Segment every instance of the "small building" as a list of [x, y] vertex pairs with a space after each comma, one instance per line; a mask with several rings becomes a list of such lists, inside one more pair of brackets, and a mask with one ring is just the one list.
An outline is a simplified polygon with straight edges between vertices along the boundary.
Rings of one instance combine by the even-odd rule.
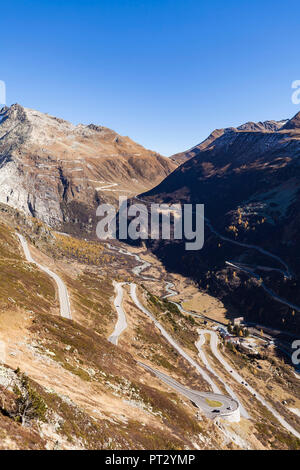
[[227, 335], [222, 338], [227, 342], [230, 342], [231, 338], [231, 336]]
[[222, 337], [223, 338], [224, 338], [229, 335], [227, 330], [225, 328], [221, 327], [219, 328], [218, 329], [218, 330], [220, 334]]
[[236, 317], [238, 318], [234, 318], [233, 323], [233, 324], [238, 326], [244, 322], [244, 317]]
[[240, 344], [240, 338], [238, 337], [232, 337], [231, 336], [230, 341], [232, 344], [236, 344], [236, 345]]

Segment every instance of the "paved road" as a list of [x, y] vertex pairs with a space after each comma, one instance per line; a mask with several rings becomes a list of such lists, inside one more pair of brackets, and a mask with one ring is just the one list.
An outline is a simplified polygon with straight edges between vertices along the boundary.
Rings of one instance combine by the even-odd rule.
[[[184, 351], [165, 329], [149, 311], [142, 305], [137, 296], [136, 289], [136, 284], [132, 283], [130, 285], [130, 291], [131, 297], [136, 306], [152, 320], [161, 333], [165, 338], [182, 357], [188, 361], [211, 387], [213, 391], [213, 395], [218, 395], [220, 401], [225, 404], [234, 402], [240, 404], [236, 400], [226, 396], [222, 394], [220, 390], [203, 368], [201, 368], [199, 364]], [[231, 415], [235, 409], [236, 410], [238, 406], [231, 411]], [[170, 381], [174, 380], [169, 378]], [[202, 396], [204, 394], [201, 392]]]
[[116, 293], [117, 294], [114, 300], [114, 305], [117, 311], [118, 317], [118, 319], [113, 332], [108, 339], [112, 344], [117, 345], [119, 337], [123, 331], [127, 328], [127, 325], [126, 316], [122, 306], [123, 296], [124, 295], [123, 286], [126, 283], [122, 282], [120, 283], [114, 282], [114, 285]]
[[[274, 300], [287, 306], [299, 312], [300, 312], [300, 307], [284, 299], [279, 296], [271, 289], [266, 286], [264, 282], [261, 282], [260, 287], [262, 287]], [[254, 277], [259, 280], [262, 278], [257, 274], [248, 268], [238, 263], [233, 263], [228, 261], [224, 262], [231, 267], [244, 272]]]
[[6, 359], [6, 346], [5, 342], [0, 340], [0, 363], [5, 363]]
[[[110, 189], [117, 186], [119, 186], [119, 184], [117, 183], [106, 183], [102, 181], [102, 182], [99, 183], [105, 183], [105, 185], [100, 187], [96, 187], [96, 190], [99, 191], [103, 191], [118, 192], [122, 192], [131, 193], [131, 191], [130, 190], [120, 189]], [[91, 180], [89, 181], [93, 181], [95, 180]], [[97, 182], [96, 180], [95, 182]]]
[[105, 183], [105, 185], [100, 187], [97, 187], [96, 190], [101, 191], [99, 190], [103, 191], [107, 191], [109, 190], [112, 191], [116, 191], [111, 189], [113, 187], [118, 186], [118, 184], [116, 183]]
[[165, 286], [165, 290], [169, 293], [163, 296], [164, 300], [165, 299], [172, 296], [178, 295], [178, 293], [175, 289], [174, 291], [175, 286], [173, 282], [166, 282]]
[[[283, 265], [286, 271], [281, 269], [263, 266], [257, 266], [257, 267], [266, 271], [270, 271], [274, 270], [279, 272], [289, 279], [293, 277], [288, 266], [280, 257], [269, 252], [255, 245], [239, 242], [222, 235], [214, 229], [209, 220], [205, 217], [205, 221], [211, 231], [221, 239], [230, 243], [244, 247], [254, 249], [274, 259], [282, 265]], [[120, 252], [129, 256], [133, 256], [137, 260], [143, 264], [133, 268], [132, 272], [143, 279], [151, 281], [157, 281], [157, 279], [143, 276], [140, 273], [152, 264], [142, 260], [137, 254], [133, 254], [128, 251], [121, 248], [116, 248], [108, 244], [109, 248]], [[300, 307], [279, 296], [262, 282], [261, 286], [274, 300], [287, 306], [299, 312], [300, 312]], [[258, 279], [262, 278], [245, 265], [238, 263], [233, 263], [229, 261], [225, 261], [226, 264], [232, 267], [243, 271], [250, 275], [251, 275]], [[167, 295], [163, 296], [166, 298], [177, 295], [178, 291], [172, 290], [174, 284], [167, 281], [166, 286]], [[198, 315], [191, 312], [188, 312], [182, 308], [181, 304], [173, 301], [174, 304], [179, 308], [182, 313], [209, 319], [210, 318], [203, 315]], [[148, 202], [141, 200], [143, 199], [135, 198], [143, 202]]]
[[284, 428], [290, 432], [298, 438], [300, 438], [300, 433], [295, 430], [277, 411], [266, 402], [264, 398], [259, 395], [249, 384], [245, 385], [247, 383], [244, 378], [229, 365], [223, 357], [217, 347], [218, 343], [218, 336], [215, 331], [207, 330], [201, 330], [202, 335], [206, 334], [210, 334], [210, 345], [212, 352], [217, 359], [236, 381], [244, 387], [250, 393], [266, 407], [281, 424]]
[[142, 264], [138, 265], [132, 269], [133, 274], [134, 274], [142, 279], [152, 281], [157, 281], [157, 279], [141, 275], [142, 271], [143, 271], [152, 265], [148, 262], [141, 259], [141, 258], [138, 254], [132, 253], [129, 251], [123, 248], [116, 247], [112, 245], [109, 243], [107, 243], [107, 247], [111, 250], [117, 251], [122, 254], [135, 258], [136, 260]]
[[233, 244], [243, 247], [252, 249], [261, 253], [275, 260], [282, 265], [285, 269], [284, 274], [287, 278], [291, 279], [292, 277], [291, 271], [285, 261], [284, 261], [278, 256], [258, 246], [251, 244], [240, 242], [232, 239], [228, 237], [222, 235], [214, 229], [214, 228], [210, 222], [206, 217], [205, 221], [212, 233], [216, 235], [221, 239], [230, 243]]
[[207, 333], [207, 330], [202, 330], [198, 330], [200, 337], [199, 335], [199, 339], [196, 343], [196, 346], [198, 350], [199, 356], [202, 361], [206, 367], [212, 374], [218, 378], [221, 383], [223, 383], [224, 386], [228, 394], [234, 399], [240, 403], [240, 412], [243, 417], [247, 419], [251, 418], [250, 417], [248, 413], [241, 403], [240, 402], [237, 396], [230, 386], [219, 376], [217, 372], [213, 369], [208, 361], [204, 351], [202, 349], [203, 344], [204, 346], [205, 340], [205, 333]]
[[[220, 390], [210, 378], [208, 374], [179, 346], [155, 318], [138, 300], [136, 292], [136, 284], [130, 283], [130, 292], [132, 299], [138, 308], [146, 314], [155, 324], [160, 330], [162, 334], [175, 349], [196, 369], [211, 386], [214, 393], [208, 393], [191, 390], [183, 386], [167, 375], [155, 370], [148, 366], [142, 363], [138, 364], [151, 371], [167, 384], [181, 393], [206, 412], [210, 417], [221, 416], [230, 416], [236, 414], [237, 416], [236, 420], [239, 420], [239, 412], [237, 413], [239, 406], [239, 402], [235, 399], [223, 395]], [[114, 304], [118, 314], [118, 319], [113, 334], [107, 339], [117, 346], [119, 337], [127, 326], [126, 315], [122, 306], [123, 295], [124, 293], [123, 288], [124, 282], [119, 283], [114, 283], [116, 294]], [[212, 408], [206, 401], [206, 399], [218, 401], [222, 403], [218, 413], [212, 413]]]
[[[275, 260], [282, 265], [285, 269], [284, 274], [288, 279], [292, 279], [293, 275], [288, 266], [287, 263], [278, 256], [258, 246], [253, 244], [245, 243], [234, 240], [219, 233], [212, 225], [210, 221], [207, 217], [204, 217], [204, 221], [212, 233], [213, 233], [219, 238], [229, 243], [243, 247], [252, 249], [261, 253]], [[137, 196], [134, 198], [149, 205], [150, 201], [144, 200]], [[187, 209], [186, 208], [187, 212], [194, 213], [194, 209]]]
[[215, 393], [220, 393], [219, 389], [211, 379], [209, 375], [205, 371], [205, 370], [200, 367], [198, 363], [191, 358], [176, 342], [165, 329], [149, 311], [142, 305], [137, 296], [136, 290], [137, 286], [133, 282], [130, 285], [130, 294], [133, 301], [139, 310], [140, 310], [144, 313], [154, 322], [155, 326], [159, 329], [161, 333], [180, 355], [186, 359], [210, 385]]
[[[167, 385], [175, 390], [193, 402], [196, 406], [200, 408], [211, 418], [223, 416], [223, 417], [232, 415], [239, 410], [239, 403], [235, 400], [222, 394], [202, 392], [200, 391], [189, 389], [178, 382], [174, 379], [163, 373], [143, 363], [139, 362], [137, 363], [154, 374]], [[217, 401], [223, 405], [217, 408], [209, 405], [209, 400]], [[213, 412], [214, 409], [220, 410], [217, 412]], [[239, 414], [237, 413], [237, 418], [239, 418]]]
[[[208, 330], [202, 330], [202, 334], [209, 333], [211, 338], [210, 343], [213, 354], [236, 381], [240, 383], [272, 413], [282, 425], [282, 426], [298, 438], [300, 438], [300, 434], [275, 410], [249, 385], [244, 385], [245, 381], [225, 360], [220, 353], [217, 347], [218, 341], [218, 336], [214, 331]], [[131, 295], [132, 299], [138, 308], [151, 318], [154, 323], [160, 330], [162, 334], [179, 353], [194, 367], [211, 386], [213, 391], [218, 394], [220, 391], [205, 371], [184, 351], [180, 347], [171, 337], [155, 318], [138, 300], [136, 292], [136, 284], [131, 283], [130, 286]], [[197, 343], [198, 350], [204, 364], [209, 366], [209, 370], [215, 375], [217, 375], [208, 362], [205, 356], [201, 352], [201, 346], [205, 340], [202, 335]], [[228, 385], [218, 376], [219, 380], [226, 386], [226, 389], [231, 396], [235, 397], [234, 393]], [[171, 282], [165, 287], [168, 292], [168, 296], [175, 295], [174, 291], [170, 292], [172, 287], [175, 287]], [[241, 412], [244, 417], [249, 416], [246, 410], [241, 405]], [[173, 302], [185, 313], [189, 313], [182, 308], [180, 304]], [[136, 259], [142, 262], [141, 258], [137, 255], [134, 255]]]
[[41, 270], [50, 276], [55, 282], [58, 288], [58, 292], [60, 307], [60, 315], [65, 318], [72, 319], [71, 312], [70, 303], [68, 293], [66, 286], [62, 280], [57, 274], [53, 272], [48, 268], [41, 265], [32, 258], [27, 241], [21, 234], [17, 233], [25, 255], [26, 260], [30, 263], [34, 264]]

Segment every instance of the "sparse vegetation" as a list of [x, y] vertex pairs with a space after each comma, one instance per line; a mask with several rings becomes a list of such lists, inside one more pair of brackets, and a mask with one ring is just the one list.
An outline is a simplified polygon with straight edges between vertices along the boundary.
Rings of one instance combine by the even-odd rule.
[[30, 421], [34, 419], [42, 421], [46, 421], [47, 406], [42, 398], [31, 385], [28, 378], [24, 373], [20, 377], [20, 386], [15, 385], [14, 390], [15, 396], [16, 394], [15, 410], [10, 413], [16, 421], [20, 422], [24, 426]]

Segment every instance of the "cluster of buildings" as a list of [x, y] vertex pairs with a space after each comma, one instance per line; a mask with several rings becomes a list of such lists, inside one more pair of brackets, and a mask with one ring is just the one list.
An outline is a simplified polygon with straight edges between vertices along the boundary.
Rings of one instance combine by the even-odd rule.
[[[224, 339], [224, 341], [233, 345], [238, 346], [240, 350], [246, 353], [258, 354], [258, 351], [256, 349], [255, 344], [253, 344], [244, 338], [239, 336], [234, 335], [229, 333], [228, 329], [224, 326], [220, 327], [218, 327], [217, 330], [222, 338]], [[241, 317], [237, 319], [234, 319], [234, 325], [240, 325], [244, 319]]]
[[229, 342], [233, 344], [239, 344], [241, 338], [240, 338], [229, 333], [226, 327], [219, 327], [217, 330], [223, 339], [227, 342]]

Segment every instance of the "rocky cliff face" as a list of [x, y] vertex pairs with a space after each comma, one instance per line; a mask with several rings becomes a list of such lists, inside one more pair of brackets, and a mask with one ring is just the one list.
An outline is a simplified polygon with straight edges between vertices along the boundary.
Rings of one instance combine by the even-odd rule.
[[20, 210], [29, 215], [35, 216], [54, 227], [62, 227], [67, 229], [76, 226], [89, 225], [94, 215], [96, 206], [102, 201], [115, 203], [120, 194], [131, 196], [156, 185], [170, 173], [176, 166], [174, 162], [154, 152], [147, 150], [127, 137], [122, 137], [110, 129], [92, 124], [87, 126], [80, 124], [76, 126], [66, 121], [15, 104], [9, 108], [3, 108], [0, 112], [0, 201]]
[[[170, 175], [157, 187], [142, 196], [155, 201], [204, 203], [206, 216], [216, 231], [234, 241], [258, 246], [280, 257], [290, 267], [292, 278], [285, 278], [279, 270], [284, 265], [276, 260], [248, 247], [224, 241], [206, 226], [204, 249], [198, 252], [185, 252], [183, 243], [159, 244], [152, 247], [170, 268], [182, 271], [196, 279], [200, 285], [226, 300], [249, 318], [280, 327], [300, 330], [300, 311], [277, 301], [261, 286], [262, 282], [278, 296], [300, 307], [299, 283], [300, 275], [299, 247], [300, 243], [300, 223], [299, 214], [300, 192], [300, 112], [292, 120], [279, 123], [272, 122], [255, 124], [249, 123], [238, 128], [216, 131], [203, 143], [186, 153], [193, 156]], [[239, 263], [254, 273], [257, 277], [242, 269], [231, 268], [226, 262]]]

